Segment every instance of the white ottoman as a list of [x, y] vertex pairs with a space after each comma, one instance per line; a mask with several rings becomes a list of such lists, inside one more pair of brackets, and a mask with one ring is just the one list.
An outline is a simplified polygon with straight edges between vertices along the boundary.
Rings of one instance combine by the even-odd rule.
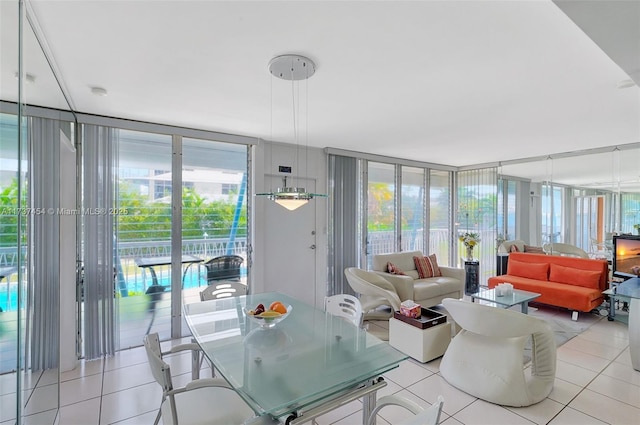
[[451, 323], [447, 321], [447, 317], [433, 310], [423, 309], [423, 317], [421, 320], [402, 317], [397, 312], [393, 317], [389, 319], [389, 344], [395, 348], [408, 355], [416, 360], [424, 363], [432, 360], [444, 354], [452, 338], [452, 328]]

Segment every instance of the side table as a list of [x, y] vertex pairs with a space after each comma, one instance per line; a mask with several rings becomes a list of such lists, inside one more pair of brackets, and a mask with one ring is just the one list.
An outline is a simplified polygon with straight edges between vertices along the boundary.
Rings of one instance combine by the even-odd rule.
[[465, 286], [465, 294], [472, 294], [478, 292], [479, 286], [479, 261], [473, 260], [474, 261], [465, 260], [464, 265], [466, 277]]

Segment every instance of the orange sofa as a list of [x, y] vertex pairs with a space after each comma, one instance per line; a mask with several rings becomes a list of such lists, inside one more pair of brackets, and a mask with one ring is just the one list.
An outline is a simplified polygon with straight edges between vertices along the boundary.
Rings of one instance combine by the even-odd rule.
[[510, 283], [516, 289], [539, 293], [542, 295], [533, 301], [584, 312], [588, 312], [599, 306], [604, 300], [602, 292], [608, 288], [608, 265], [606, 260], [587, 259], [561, 256], [514, 252], [510, 254], [507, 267], [507, 274], [489, 278], [488, 285], [490, 289], [501, 283]]

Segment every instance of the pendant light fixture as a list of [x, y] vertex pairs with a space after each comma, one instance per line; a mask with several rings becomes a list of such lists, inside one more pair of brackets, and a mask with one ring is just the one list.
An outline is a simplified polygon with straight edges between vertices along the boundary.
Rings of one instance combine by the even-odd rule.
[[[281, 79], [291, 81], [294, 139], [299, 150], [299, 126], [298, 124], [300, 117], [295, 115], [300, 106], [296, 106], [295, 86], [296, 82], [306, 80], [315, 74], [315, 64], [311, 59], [298, 55], [288, 54], [273, 58], [269, 63], [268, 69], [272, 76]], [[304, 187], [287, 186], [288, 175], [283, 177], [283, 187], [277, 188], [275, 192], [257, 193], [256, 196], [266, 196], [288, 210], [292, 211], [306, 204], [315, 197], [326, 197], [327, 195], [311, 193], [306, 191]], [[290, 173], [292, 167], [279, 167], [282, 169], [287, 169]], [[305, 171], [307, 168], [307, 164], [305, 164]], [[308, 110], [304, 112], [308, 115]], [[273, 111], [273, 105], [271, 107]]]

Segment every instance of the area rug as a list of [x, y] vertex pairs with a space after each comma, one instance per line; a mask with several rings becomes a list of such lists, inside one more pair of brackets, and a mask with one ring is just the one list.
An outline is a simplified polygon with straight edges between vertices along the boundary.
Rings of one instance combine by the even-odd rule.
[[[572, 312], [567, 310], [550, 306], [539, 305], [535, 307], [529, 307], [529, 315], [539, 318], [547, 322], [551, 327], [554, 332], [557, 347], [559, 347], [588, 329], [596, 323], [606, 318], [596, 313], [579, 313], [577, 321], [571, 320]], [[531, 361], [531, 342], [528, 340], [522, 360], [526, 363]]]

